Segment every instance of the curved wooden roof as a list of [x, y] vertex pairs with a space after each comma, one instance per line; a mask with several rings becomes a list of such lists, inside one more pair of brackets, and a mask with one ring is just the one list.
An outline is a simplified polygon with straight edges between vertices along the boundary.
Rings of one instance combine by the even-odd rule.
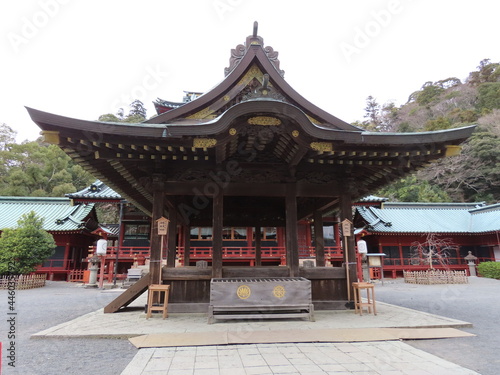
[[[355, 198], [359, 198], [392, 181], [425, 166], [430, 162], [455, 152], [459, 144], [469, 137], [473, 130], [473, 126], [434, 132], [412, 133], [380, 133], [368, 132], [351, 125], [325, 112], [306, 100], [290, 87], [283, 78], [276, 52], [271, 47], [264, 47], [262, 38], [254, 35], [248, 37], [246, 43], [233, 50], [226, 78], [213, 89], [194, 100], [144, 122], [135, 124], [79, 120], [27, 108], [31, 118], [42, 129], [47, 141], [57, 144], [76, 161], [98, 178], [146, 213], [151, 213], [153, 176], [158, 175], [166, 182], [166, 193], [173, 196], [192, 195], [213, 179], [213, 175], [236, 165], [238, 172], [230, 175], [230, 183], [224, 185], [224, 194], [235, 196], [252, 196], [283, 197], [285, 183], [297, 183], [298, 194], [306, 199], [332, 198], [341, 191], [348, 191]], [[248, 206], [256, 206], [258, 202], [252, 201]], [[316, 202], [320, 207], [325, 202]]]

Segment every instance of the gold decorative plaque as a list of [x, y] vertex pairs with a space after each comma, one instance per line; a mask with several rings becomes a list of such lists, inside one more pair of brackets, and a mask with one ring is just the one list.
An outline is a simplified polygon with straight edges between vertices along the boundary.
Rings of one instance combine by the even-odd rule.
[[241, 299], [245, 299], [249, 298], [251, 294], [251, 290], [249, 286], [245, 285], [240, 285], [242, 286], [239, 286], [236, 293], [239, 298]]
[[282, 125], [281, 124], [281, 120], [277, 118], [273, 117], [265, 116], [255, 116], [257, 117], [252, 117], [247, 120], [248, 124], [253, 125], [274, 126]]
[[196, 148], [210, 148], [215, 146], [217, 142], [217, 140], [212, 138], [194, 138], [193, 141], [193, 147]]
[[273, 290], [273, 295], [277, 298], [282, 298], [285, 296], [286, 292], [285, 288], [283, 286], [279, 285], [277, 285]]
[[202, 110], [187, 117], [189, 119], [205, 119], [211, 117], [215, 117], [211, 114], [214, 112], [210, 107], [207, 107]]
[[312, 142], [310, 145], [310, 146], [313, 150], [325, 152], [328, 151], [333, 151], [333, 147], [332, 143], [328, 142]]
[[41, 133], [45, 142], [56, 145], [59, 145], [60, 143], [59, 132], [57, 131], [42, 131]]
[[446, 149], [445, 156], [447, 157], [459, 155], [461, 152], [462, 147], [458, 145], [445, 145]]

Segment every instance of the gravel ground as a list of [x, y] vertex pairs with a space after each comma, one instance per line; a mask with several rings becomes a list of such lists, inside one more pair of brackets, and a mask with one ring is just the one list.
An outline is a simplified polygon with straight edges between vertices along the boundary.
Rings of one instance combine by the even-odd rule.
[[478, 336], [470, 337], [435, 340], [422, 340], [404, 341], [414, 347], [425, 351], [462, 366], [478, 372], [483, 375], [499, 375], [500, 359], [498, 355], [498, 348], [500, 348], [500, 328], [498, 319], [500, 308], [500, 280], [477, 278], [469, 278], [469, 284], [445, 285], [421, 285], [405, 284], [402, 279], [388, 280], [383, 285], [377, 284], [376, 289], [376, 300], [388, 303], [438, 315], [466, 321], [473, 324], [472, 328], [462, 329]]
[[120, 374], [138, 351], [127, 340], [97, 339], [79, 339], [75, 338], [61, 339], [30, 339], [31, 335], [40, 331], [70, 320], [103, 307], [117, 296], [117, 291], [86, 289], [77, 284], [62, 282], [47, 282], [46, 287], [28, 290], [15, 290], [15, 316], [15, 343], [16, 357], [15, 368], [8, 365], [9, 334], [10, 324], [6, 321], [13, 315], [8, 315], [9, 303], [7, 291], [0, 290], [0, 340], [2, 344], [2, 374], [6, 375], [15, 374], [23, 375], [94, 374], [113, 375]]

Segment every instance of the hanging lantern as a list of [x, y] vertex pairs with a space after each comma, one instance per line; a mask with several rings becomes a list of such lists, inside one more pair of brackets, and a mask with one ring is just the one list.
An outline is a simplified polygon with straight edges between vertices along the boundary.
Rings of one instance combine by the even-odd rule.
[[365, 241], [361, 239], [357, 242], [357, 247], [359, 255], [360, 254], [367, 254], [368, 252], [366, 241]]
[[97, 241], [96, 248], [96, 253], [98, 256], [102, 256], [106, 255], [107, 251], [107, 240], [103, 239], [101, 239]]

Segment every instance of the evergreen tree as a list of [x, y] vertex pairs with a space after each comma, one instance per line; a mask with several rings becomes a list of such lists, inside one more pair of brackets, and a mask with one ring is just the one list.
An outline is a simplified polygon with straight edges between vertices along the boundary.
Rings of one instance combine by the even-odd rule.
[[33, 211], [22, 216], [17, 223], [19, 227], [4, 229], [0, 238], [0, 275], [12, 275], [27, 274], [34, 271], [36, 267], [52, 255], [56, 246], [53, 237], [43, 229], [43, 218], [38, 217]]
[[[143, 121], [147, 118], [146, 117], [147, 114], [143, 102], [137, 99], [130, 104], [130, 109], [129, 113], [128, 118], [134, 118], [143, 119], [139, 121]], [[132, 121], [127, 121], [130, 122]]]

